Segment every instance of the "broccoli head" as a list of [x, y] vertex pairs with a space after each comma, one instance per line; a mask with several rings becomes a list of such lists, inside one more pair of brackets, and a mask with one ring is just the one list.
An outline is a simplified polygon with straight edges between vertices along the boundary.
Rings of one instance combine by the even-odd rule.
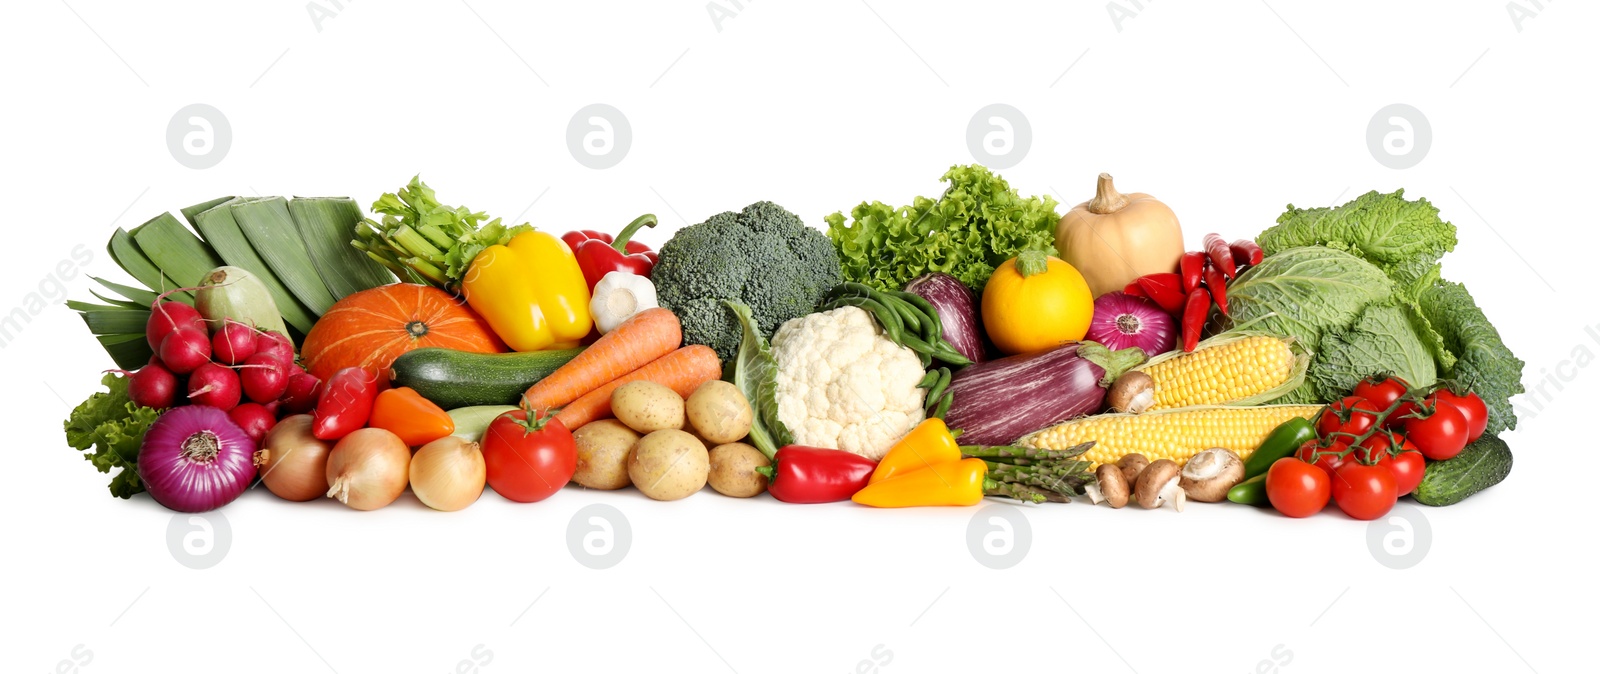
[[659, 259], [651, 274], [661, 305], [673, 311], [681, 321], [685, 343], [710, 345], [725, 363], [735, 357], [743, 331], [738, 318], [721, 301], [734, 299], [748, 305], [761, 332], [769, 338], [784, 321], [814, 312], [825, 294], [842, 280], [840, 263], [831, 241], [820, 231], [808, 227], [798, 216], [769, 201], [751, 204], [739, 212], [723, 212], [679, 231], [659, 250]]

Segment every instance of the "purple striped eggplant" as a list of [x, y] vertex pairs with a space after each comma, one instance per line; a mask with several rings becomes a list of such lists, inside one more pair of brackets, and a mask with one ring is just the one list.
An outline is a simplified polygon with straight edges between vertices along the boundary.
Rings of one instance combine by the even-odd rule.
[[944, 420], [950, 429], [961, 429], [960, 443], [970, 445], [1006, 445], [1029, 433], [1069, 419], [1101, 412], [1108, 388], [1119, 375], [1145, 361], [1144, 351], [1134, 347], [1113, 352], [1094, 342], [1080, 342], [1034, 353], [1017, 355], [968, 366], [955, 373], [947, 389], [954, 399]]
[[943, 338], [957, 351], [975, 363], [981, 363], [988, 359], [980, 324], [977, 300], [972, 290], [953, 276], [939, 272], [932, 272], [915, 278], [904, 289], [928, 301], [937, 310]]

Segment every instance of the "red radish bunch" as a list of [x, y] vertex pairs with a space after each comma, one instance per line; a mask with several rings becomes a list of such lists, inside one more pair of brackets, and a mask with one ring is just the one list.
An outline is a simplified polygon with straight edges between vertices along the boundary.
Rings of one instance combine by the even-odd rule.
[[257, 352], [258, 332], [250, 326], [228, 319], [223, 324], [212, 337], [212, 351], [218, 361], [228, 365], [236, 365], [240, 364]]

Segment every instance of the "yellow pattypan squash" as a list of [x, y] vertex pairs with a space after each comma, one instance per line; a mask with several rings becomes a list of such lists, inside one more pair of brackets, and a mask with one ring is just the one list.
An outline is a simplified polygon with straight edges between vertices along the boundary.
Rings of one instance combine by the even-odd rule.
[[1093, 299], [1089, 286], [1077, 269], [1059, 258], [1036, 251], [1027, 251], [999, 266], [984, 288], [981, 305], [982, 317], [987, 334], [997, 347], [1006, 354], [1032, 353], [1082, 339], [1088, 330], [1094, 310]]

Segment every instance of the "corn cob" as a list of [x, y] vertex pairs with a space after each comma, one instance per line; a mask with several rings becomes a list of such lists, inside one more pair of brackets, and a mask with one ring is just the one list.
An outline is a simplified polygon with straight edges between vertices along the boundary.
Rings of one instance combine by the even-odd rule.
[[1155, 358], [1137, 369], [1149, 375], [1154, 382], [1155, 403], [1148, 409], [1155, 410], [1204, 405], [1253, 405], [1269, 402], [1292, 391], [1302, 383], [1310, 355], [1295, 346], [1294, 340], [1261, 333], [1233, 332], [1208, 339], [1192, 352], [1173, 351]]
[[1197, 453], [1215, 447], [1229, 448], [1243, 459], [1249, 457], [1273, 429], [1294, 416], [1309, 418], [1322, 408], [1316, 405], [1272, 405], [1254, 407], [1220, 406], [1187, 407], [1140, 414], [1103, 414], [1066, 421], [1025, 436], [1017, 444], [1023, 447], [1050, 449], [1064, 449], [1091, 441], [1095, 443], [1082, 457], [1096, 465], [1115, 462], [1128, 453], [1140, 453], [1150, 460], [1169, 459], [1181, 465]]

